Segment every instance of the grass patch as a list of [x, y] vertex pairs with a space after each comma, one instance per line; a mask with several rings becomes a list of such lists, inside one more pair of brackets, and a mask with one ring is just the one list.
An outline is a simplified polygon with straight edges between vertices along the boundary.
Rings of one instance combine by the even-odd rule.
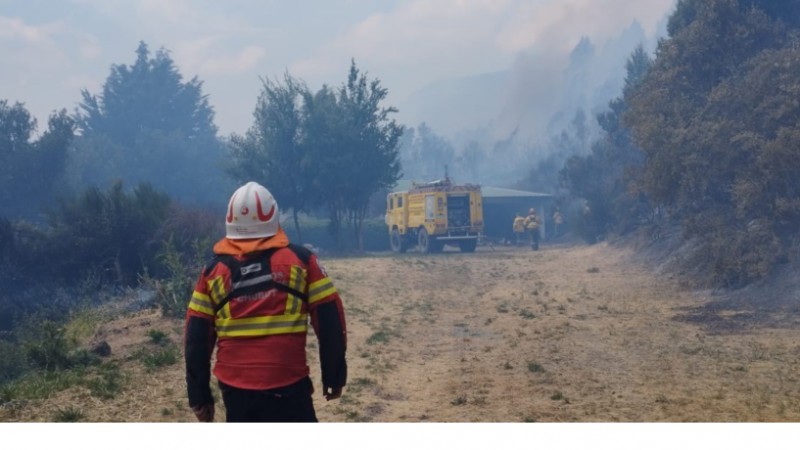
[[540, 364], [536, 362], [529, 362], [528, 365], [528, 370], [533, 373], [541, 373], [545, 372], [545, 371], [544, 367]]
[[111, 363], [107, 363], [94, 368], [78, 368], [60, 371], [38, 371], [30, 372], [19, 378], [4, 384], [0, 385], [0, 404], [6, 403], [17, 400], [26, 400], [45, 399], [58, 392], [77, 386], [83, 386], [89, 389], [92, 396], [105, 399], [113, 398], [122, 391], [126, 378], [118, 365]]
[[70, 318], [69, 322], [65, 325], [65, 334], [70, 341], [82, 341], [93, 336], [99, 325], [108, 320], [108, 315], [101, 312], [96, 308], [91, 308], [87, 307], [73, 313]]
[[587, 273], [599, 273], [600, 271], [601, 270], [597, 267], [592, 267], [588, 269], [587, 268]]
[[68, 370], [70, 371], [46, 372], [31, 372], [13, 381], [7, 383], [0, 387], [0, 404], [9, 402], [15, 400], [28, 400], [48, 398], [55, 393], [80, 384], [83, 379], [83, 375], [80, 371]]
[[535, 314], [526, 308], [522, 309], [519, 313], [520, 316], [525, 319], [528, 320], [534, 319], [536, 317]]
[[136, 357], [144, 364], [148, 371], [154, 371], [160, 368], [173, 365], [177, 363], [179, 358], [179, 353], [177, 347], [174, 345], [170, 345], [153, 350], [147, 349], [142, 349], [137, 352]]
[[90, 389], [93, 396], [105, 399], [109, 399], [113, 398], [123, 390], [127, 378], [116, 363], [107, 363], [100, 366], [96, 372], [82, 382], [83, 385]]
[[147, 335], [150, 339], [153, 344], [160, 345], [164, 345], [170, 342], [169, 336], [163, 331], [154, 329], [147, 330]]
[[382, 330], [372, 334], [371, 336], [367, 338], [366, 343], [370, 345], [381, 343], [387, 343], [390, 339], [390, 333], [384, 330]]
[[347, 383], [351, 386], [361, 386], [363, 387], [368, 386], [372, 386], [376, 384], [374, 380], [370, 378], [360, 377], [353, 380], [349, 383]]
[[81, 411], [72, 407], [69, 407], [65, 409], [58, 409], [53, 418], [53, 422], [78, 422], [82, 421], [85, 417], [84, 413]]
[[451, 401], [451, 405], [458, 406], [464, 405], [468, 402], [467, 401], [466, 395], [460, 395]]

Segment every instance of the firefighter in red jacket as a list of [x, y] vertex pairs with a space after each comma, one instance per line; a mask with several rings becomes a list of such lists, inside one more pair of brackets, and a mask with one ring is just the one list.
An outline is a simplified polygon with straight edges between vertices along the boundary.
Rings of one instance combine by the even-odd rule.
[[235, 191], [228, 204], [226, 220], [226, 237], [214, 245], [215, 257], [204, 269], [196, 285], [188, 307], [185, 326], [185, 354], [187, 387], [190, 406], [200, 421], [214, 421], [214, 400], [210, 391], [211, 357], [215, 345], [218, 351], [213, 372], [219, 382], [228, 422], [317, 422], [312, 399], [313, 387], [310, 379], [305, 350], [309, 320], [318, 339], [324, 397], [328, 400], [339, 398], [346, 383], [346, 328], [342, 303], [335, 287], [315, 255], [304, 247], [291, 244], [278, 223], [278, 205], [268, 190], [255, 182], [250, 182]]

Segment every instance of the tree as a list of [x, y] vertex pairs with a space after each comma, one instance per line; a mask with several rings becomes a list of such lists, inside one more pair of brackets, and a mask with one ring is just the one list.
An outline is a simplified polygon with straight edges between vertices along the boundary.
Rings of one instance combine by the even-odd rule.
[[400, 177], [400, 167], [398, 149], [399, 140], [404, 129], [388, 116], [398, 110], [393, 107], [382, 107], [381, 103], [387, 96], [388, 90], [382, 87], [378, 78], [368, 82], [365, 72], [361, 74], [352, 60], [346, 86], [341, 87], [339, 93], [339, 104], [345, 115], [346, 143], [350, 145], [345, 149], [353, 163], [350, 172], [351, 177], [346, 178], [350, 185], [343, 188], [348, 193], [345, 203], [357, 242], [359, 251], [363, 251], [363, 237], [362, 228], [370, 197], [374, 192], [392, 187]]
[[331, 220], [331, 233], [338, 243], [342, 222], [346, 219], [352, 228], [359, 250], [363, 250], [362, 226], [371, 195], [380, 190], [392, 187], [400, 177], [398, 143], [404, 129], [388, 116], [397, 110], [392, 107], [382, 107], [381, 103], [388, 93], [378, 79], [367, 80], [366, 74], [360, 72], [352, 60], [346, 83], [335, 92], [324, 86], [316, 95], [306, 95], [306, 114], [307, 126], [306, 143], [311, 154], [310, 165], [317, 175], [316, 187], [321, 203], [328, 208]]
[[609, 231], [628, 232], [636, 227], [647, 206], [635, 188], [636, 175], [643, 164], [643, 156], [640, 149], [631, 143], [629, 130], [622, 122], [622, 117], [627, 109], [626, 96], [630, 94], [647, 73], [652, 61], [640, 45], [631, 55], [625, 64], [627, 72], [622, 96], [609, 102], [609, 110], [596, 116], [598, 121], [605, 134], [602, 139], [592, 145], [588, 155], [574, 155], [567, 160], [559, 174], [561, 184], [567, 187], [572, 195], [586, 200], [592, 214], [582, 218], [580, 233], [592, 243], [598, 235], [603, 235]]
[[83, 89], [83, 99], [75, 116], [82, 135], [76, 144], [77, 151], [71, 162], [72, 173], [76, 183], [84, 185], [112, 185], [116, 179], [124, 179], [133, 184], [148, 182], [178, 199], [192, 203], [223, 204], [231, 188], [222, 171], [223, 159], [222, 147], [216, 136], [217, 129], [213, 122], [213, 111], [197, 77], [185, 82], [167, 51], [160, 48], [152, 58], [146, 43], [139, 42], [134, 65], [114, 64], [100, 94], [96, 96]]
[[776, 264], [790, 259], [797, 252], [800, 236], [796, 222], [800, 197], [793, 176], [800, 146], [797, 122], [800, 118], [796, 101], [800, 75], [796, 61], [800, 58], [796, 44], [799, 20], [787, 14], [796, 10], [800, 2], [774, 2], [751, 0], [682, 0], [670, 20], [670, 39], [661, 42], [652, 68], [626, 99], [629, 105], [623, 120], [632, 130], [633, 139], [645, 154], [639, 185], [654, 203], [669, 207], [682, 221], [684, 236], [700, 241], [697, 265], [708, 270], [711, 283], [738, 286], [767, 275]]
[[279, 81], [262, 80], [262, 91], [259, 97], [255, 111], [255, 122], [244, 137], [233, 135], [230, 145], [233, 161], [230, 173], [241, 183], [251, 180], [257, 180], [266, 185], [279, 202], [283, 210], [291, 209], [298, 240], [303, 241], [298, 218], [298, 213], [307, 209], [312, 203], [311, 191], [312, 187], [311, 175], [308, 170], [309, 164], [308, 146], [303, 145], [302, 101], [307, 97], [308, 90], [303, 81], [293, 78], [287, 71], [282, 85]]
[[0, 100], [0, 216], [17, 218], [36, 219], [44, 208], [55, 205], [57, 197], [63, 193], [63, 178], [68, 150], [74, 138], [75, 123], [65, 111], [53, 112], [48, 120], [48, 128], [37, 141], [32, 141], [32, 137], [38, 125], [21, 102], [9, 107], [7, 100]]

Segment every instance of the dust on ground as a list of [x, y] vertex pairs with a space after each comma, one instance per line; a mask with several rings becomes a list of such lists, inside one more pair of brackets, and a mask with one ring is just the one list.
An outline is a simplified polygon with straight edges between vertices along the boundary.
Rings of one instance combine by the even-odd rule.
[[[309, 362], [316, 387], [315, 402], [320, 421], [345, 422], [791, 422], [800, 420], [800, 332], [797, 315], [790, 311], [772, 311], [775, 320], [742, 326], [744, 315], [758, 313], [738, 303], [720, 304], [710, 293], [688, 291], [634, 261], [632, 250], [601, 244], [592, 246], [544, 247], [535, 253], [526, 248], [481, 248], [475, 253], [380, 255], [340, 259], [322, 258], [343, 299], [347, 315], [349, 383], [341, 400], [326, 402], [322, 397], [314, 332], [309, 337]], [[31, 401], [0, 413], [3, 421], [52, 421], [54, 412], [68, 405], [83, 412], [85, 421], [162, 422], [195, 421], [187, 406], [182, 362], [147, 372], [132, 355], [148, 342], [147, 331], [158, 328], [180, 343], [181, 323], [160, 318], [156, 311], [145, 311], [101, 325], [99, 333], [112, 347], [112, 356], [122, 363], [127, 376], [124, 392], [111, 400], [95, 399], [83, 388], [72, 388], [41, 401]], [[713, 314], [692, 320], [691, 312], [717, 301]], [[216, 390], [218, 422], [224, 420], [224, 408]]]

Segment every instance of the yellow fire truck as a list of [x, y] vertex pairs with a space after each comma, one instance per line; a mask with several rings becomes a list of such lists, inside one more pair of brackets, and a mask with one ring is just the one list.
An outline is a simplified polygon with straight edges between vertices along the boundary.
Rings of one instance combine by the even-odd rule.
[[436, 253], [442, 251], [445, 244], [457, 246], [464, 252], [474, 252], [479, 238], [483, 231], [483, 217], [482, 198], [480, 186], [471, 184], [459, 185], [453, 184], [449, 178], [422, 184], [415, 184], [407, 191], [389, 193], [387, 197], [386, 223], [388, 227], [391, 249], [395, 252], [402, 253], [416, 245], [424, 253]]

